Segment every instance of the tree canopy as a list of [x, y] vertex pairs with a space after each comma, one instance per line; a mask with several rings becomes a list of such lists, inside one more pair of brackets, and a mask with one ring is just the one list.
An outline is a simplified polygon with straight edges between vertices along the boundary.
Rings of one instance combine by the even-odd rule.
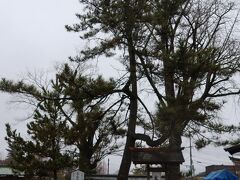
[[[239, 58], [240, 52], [239, 40], [236, 35], [236, 26], [238, 22], [238, 13], [235, 9], [235, 4], [230, 0], [158, 0], [79, 0], [82, 6], [86, 9], [77, 15], [79, 22], [71, 26], [66, 26], [66, 30], [80, 33], [81, 38], [88, 41], [88, 46], [81, 51], [79, 56], [71, 57], [70, 60], [80, 63], [84, 63], [99, 56], [114, 58], [118, 55], [126, 70], [125, 76], [110, 82], [106, 82], [100, 77], [94, 80], [82, 78], [77, 72], [70, 69], [66, 66], [61, 73], [57, 75], [57, 80], [53, 87], [61, 95], [56, 97], [67, 104], [67, 108], [71, 107], [76, 114], [74, 122], [66, 111], [66, 106], [60, 110], [73, 128], [80, 127], [89, 132], [96, 127], [102, 129], [97, 120], [101, 120], [103, 127], [110, 131], [119, 123], [115, 118], [119, 115], [121, 107], [125, 107], [127, 126], [126, 142], [118, 177], [118, 180], [123, 180], [127, 179], [131, 162], [131, 153], [128, 147], [135, 147], [137, 139], [143, 141], [149, 146], [158, 147], [164, 144], [169, 150], [181, 153], [182, 137], [191, 133], [195, 135], [196, 143], [199, 147], [206, 145], [213, 139], [206, 137], [205, 132], [213, 132], [217, 134], [238, 130], [237, 127], [227, 125], [217, 119], [217, 114], [223, 106], [226, 97], [240, 94], [240, 88], [236, 77], [239, 73], [240, 63]], [[19, 93], [34, 92], [30, 94], [41, 99], [56, 98], [55, 96], [43, 96], [41, 92], [35, 91], [36, 87], [32, 85], [27, 85], [21, 82], [17, 83], [3, 80], [0, 83], [0, 89], [8, 92]], [[148, 86], [148, 91], [154, 95], [156, 105], [154, 110], [150, 109], [142, 97], [147, 88], [141, 84]], [[179, 179], [179, 165], [168, 167], [167, 174], [167, 179]], [[83, 142], [83, 149], [79, 148], [83, 153], [89, 144], [93, 145], [92, 136], [83, 135], [83, 139], [79, 138], [79, 142]], [[136, 128], [140, 119], [145, 133], [137, 133]], [[139, 117], [142, 111], [149, 116]], [[105, 121], [109, 115], [114, 121]], [[73, 137], [77, 137], [79, 131], [74, 131]], [[122, 105], [127, 101], [127, 106]], [[114, 122], [114, 126], [110, 123]]]
[[[129, 110], [135, 113], [137, 108], [136, 102], [137, 96], [140, 97], [136, 87], [141, 88], [138, 84], [142, 79], [147, 80], [157, 98], [157, 108], [155, 116], [155, 126], [158, 138], [157, 143], [149, 141], [151, 146], [157, 146], [166, 141], [169, 145], [169, 149], [179, 151], [182, 143], [181, 138], [186, 131], [190, 130], [199, 135], [200, 139], [197, 143], [205, 142], [201, 135], [203, 128], [210, 131], [221, 132], [228, 132], [234, 129], [233, 126], [227, 126], [216, 120], [216, 113], [220, 110], [223, 105], [222, 97], [233, 95], [237, 95], [240, 93], [238, 84], [236, 80], [236, 76], [239, 71], [239, 41], [235, 35], [235, 27], [238, 21], [238, 14], [235, 10], [235, 5], [232, 1], [180, 0], [162, 1], [136, 0], [119, 1], [113, 0], [85, 1], [80, 1], [85, 7], [85, 13], [77, 14], [80, 22], [72, 26], [67, 26], [68, 31], [80, 32], [82, 39], [92, 39], [99, 44], [81, 51], [81, 56], [71, 59], [77, 61], [85, 61], [100, 55], [113, 56], [115, 49], [124, 49], [123, 54], [123, 61], [129, 73], [129, 80], [131, 87], [132, 97], [131, 102], [135, 106]], [[136, 119], [129, 117], [129, 124], [135, 124], [127, 129], [134, 139], [149, 140], [145, 135], [135, 134], [135, 125]], [[129, 167], [125, 158], [130, 156], [126, 148], [119, 174], [119, 179], [127, 179], [122, 174], [127, 174]], [[129, 144], [127, 140], [126, 146], [133, 146], [134, 141]], [[169, 175], [169, 179], [177, 177]], [[104, 38], [98, 38], [104, 34]], [[172, 171], [170, 174], [176, 174]]]
[[[1, 81], [1, 89], [6, 92], [16, 93], [21, 94], [31, 102], [35, 102], [36, 108], [33, 115], [34, 120], [27, 125], [28, 130], [31, 140], [25, 141], [20, 135], [16, 133], [16, 130], [12, 131], [9, 125], [7, 125], [9, 151], [16, 164], [15, 168], [21, 170], [28, 162], [23, 160], [24, 165], [20, 166], [22, 162], [16, 158], [22, 159], [25, 153], [35, 156], [45, 157], [53, 159], [57, 157], [65, 149], [69, 154], [69, 158], [71, 163], [70, 168], [76, 167], [88, 174], [95, 173], [98, 163], [106, 156], [119, 150], [121, 146], [117, 141], [119, 137], [122, 137], [126, 131], [122, 128], [124, 123], [116, 113], [120, 107], [114, 108], [120, 101], [112, 104], [110, 109], [104, 104], [109, 94], [108, 92], [114, 90], [115, 84], [113, 80], [107, 81], [99, 76], [95, 79], [86, 77], [81, 74], [78, 69], [72, 70], [69, 65], [65, 64], [60, 71], [56, 75], [56, 79], [51, 81], [50, 85], [39, 87], [37, 83], [30, 84], [23, 82], [15, 82], [5, 79]], [[48, 169], [59, 170], [61, 165], [65, 168], [67, 164], [57, 158], [56, 162], [52, 161], [49, 169], [45, 164], [43, 168]], [[14, 153], [16, 148], [22, 147], [27, 148], [21, 150], [25, 152], [18, 151], [15, 157]], [[32, 164], [28, 164], [25, 169], [28, 167], [34, 171]], [[64, 146], [64, 149], [60, 148], [60, 144]], [[31, 156], [30, 160], [34, 160]]]
[[65, 147], [64, 142], [64, 136], [67, 131], [67, 127], [66, 122], [61, 120], [60, 110], [55, 105], [54, 101], [46, 101], [40, 105], [39, 104], [39, 109], [35, 110], [32, 121], [27, 124], [27, 133], [30, 137], [26, 139], [21, 136], [16, 130], [12, 130], [9, 124], [6, 125], [7, 135], [6, 139], [8, 143], [9, 147], [8, 149], [10, 158], [11, 159], [10, 164], [13, 169], [17, 171], [24, 172], [25, 176], [31, 176], [35, 175], [42, 176], [50, 176], [57, 180], [57, 171], [72, 167], [73, 161], [70, 155]]

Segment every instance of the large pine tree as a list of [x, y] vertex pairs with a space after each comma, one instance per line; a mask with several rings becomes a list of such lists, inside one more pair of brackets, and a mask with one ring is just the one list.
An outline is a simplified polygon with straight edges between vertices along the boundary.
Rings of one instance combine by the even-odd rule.
[[[202, 129], [217, 132], [226, 132], [233, 129], [213, 118], [223, 105], [222, 97], [240, 94], [239, 85], [236, 81], [235, 77], [239, 71], [239, 57], [240, 53], [239, 42], [234, 33], [235, 28], [238, 18], [234, 10], [234, 5], [233, 1], [197, 0], [161, 0], [157, 1], [143, 0], [87, 0], [80, 1], [85, 8], [84, 12], [76, 15], [81, 22], [72, 26], [66, 26], [69, 31], [80, 32], [82, 39], [91, 39], [98, 45], [89, 47], [81, 52], [81, 56], [71, 59], [78, 61], [85, 61], [100, 55], [112, 56], [117, 48], [122, 49], [123, 61], [129, 74], [127, 82], [122, 90], [131, 98], [128, 133], [125, 149], [118, 179], [126, 180], [131, 161], [129, 147], [134, 145], [136, 139], [145, 140], [149, 146], [158, 146], [166, 142], [170, 150], [177, 152], [181, 151], [182, 137], [186, 131], [190, 130], [202, 137]], [[143, 103], [138, 96], [141, 89], [137, 84], [142, 78], [146, 79], [157, 98], [157, 105], [155, 124], [158, 138], [155, 142], [145, 135], [135, 134], [138, 106], [138, 102]], [[178, 179], [180, 169], [178, 165], [169, 169], [167, 175], [167, 179]], [[205, 141], [201, 139], [197, 142]], [[136, 91], [138, 86], [140, 90]]]

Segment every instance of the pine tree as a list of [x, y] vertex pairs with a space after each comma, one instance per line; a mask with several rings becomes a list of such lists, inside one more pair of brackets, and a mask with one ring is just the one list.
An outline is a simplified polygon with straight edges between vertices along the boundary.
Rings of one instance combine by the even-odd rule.
[[[4, 79], [0, 82], [1, 90], [5, 92], [16, 94], [22, 94], [24, 98], [32, 98], [31, 102], [36, 102], [36, 106], [37, 108], [34, 115], [35, 121], [28, 124], [29, 133], [37, 140], [41, 140], [41, 138], [47, 138], [45, 131], [49, 131], [49, 136], [58, 135], [53, 132], [59, 132], [64, 141], [64, 146], [70, 151], [73, 163], [73, 167], [78, 168], [87, 174], [91, 174], [95, 173], [96, 167], [101, 160], [108, 155], [118, 151], [121, 145], [116, 141], [125, 134], [125, 130], [121, 127], [125, 124], [117, 113], [123, 105], [121, 100], [125, 98], [124, 96], [115, 102], [106, 102], [114, 89], [115, 89], [115, 83], [112, 79], [108, 81], [104, 80], [101, 76], [94, 78], [87, 77], [82, 75], [79, 69], [72, 69], [69, 65], [65, 64], [56, 75], [56, 79], [52, 80], [48, 88], [41, 86], [40, 88], [35, 84], [28, 84], [24, 82], [15, 82]], [[10, 134], [8, 138], [9, 144], [17, 135], [8, 130]], [[45, 115], [40, 112], [43, 111], [49, 114], [49, 123], [45, 124], [46, 128], [41, 124], [47, 122]], [[42, 150], [44, 154], [48, 151], [44, 147], [50, 147], [50, 144], [39, 144], [44, 145]], [[52, 128], [54, 124], [57, 124], [56, 131], [48, 130]], [[61, 118], [57, 121], [53, 121], [52, 117], [57, 118]], [[45, 139], [45, 143], [52, 143], [46, 139]], [[56, 114], [52, 114], [57, 110]]]
[[[85, 7], [85, 13], [77, 14], [80, 22], [72, 26], [67, 26], [67, 30], [81, 33], [82, 39], [93, 39], [97, 46], [91, 46], [81, 52], [81, 56], [71, 59], [77, 61], [86, 61], [100, 55], [113, 56], [115, 48], [123, 49], [123, 61], [129, 73], [128, 80], [121, 91], [129, 96], [131, 101], [127, 141], [119, 174], [118, 180], [126, 180], [131, 161], [129, 147], [134, 145], [136, 139], [144, 140], [150, 146], [159, 146], [166, 141], [171, 151], [181, 152], [182, 137], [186, 131], [190, 130], [202, 136], [203, 128], [218, 133], [234, 130], [233, 126], [226, 126], [213, 118], [223, 105], [223, 101], [218, 100], [222, 97], [240, 94], [239, 87], [234, 78], [239, 71], [239, 40], [233, 35], [238, 19], [233, 17], [235, 7], [233, 1], [197, 0], [162, 0], [158, 1], [140, 0], [110, 0], [84, 1], [80, 3]], [[141, 103], [137, 89], [137, 78], [147, 80], [158, 100], [158, 104], [155, 116], [155, 123], [158, 139], [154, 141], [144, 134], [135, 134], [138, 105], [137, 99]], [[179, 179], [179, 165], [170, 168], [167, 174], [167, 179]], [[206, 140], [200, 139], [197, 144]], [[151, 112], [146, 110], [149, 115]]]
[[64, 150], [64, 137], [67, 127], [66, 122], [61, 119], [60, 111], [54, 103], [54, 101], [46, 101], [40, 104], [39, 103], [39, 108], [34, 113], [33, 121], [27, 124], [27, 132], [29, 136], [28, 140], [25, 140], [21, 135], [16, 133], [16, 130], [12, 130], [9, 124], [6, 125], [7, 129], [7, 135], [6, 139], [8, 143], [9, 147], [8, 151], [12, 161], [11, 166], [15, 169], [19, 171], [23, 171], [27, 175], [51, 176], [56, 180], [58, 171], [68, 167], [72, 167], [72, 160], [66, 150]]
[[57, 76], [58, 86], [63, 88], [63, 95], [62, 100], [67, 99], [66, 104], [71, 108], [71, 114], [66, 112], [65, 107], [61, 106], [62, 112], [69, 121], [70, 123], [70, 127], [66, 136], [66, 141], [68, 145], [73, 145], [76, 147], [78, 154], [78, 160], [77, 164], [80, 170], [81, 170], [87, 174], [95, 173], [98, 164], [102, 159], [120, 148], [120, 147], [117, 143], [117, 139], [122, 137], [125, 133], [124, 129], [121, 128], [120, 122], [116, 114], [119, 108], [115, 110], [111, 108], [104, 108], [104, 99], [115, 89], [115, 84], [114, 80], [106, 81], [100, 76], [95, 79], [91, 78], [87, 78], [83, 76], [77, 71], [72, 70], [68, 65], [65, 65], [61, 72]]

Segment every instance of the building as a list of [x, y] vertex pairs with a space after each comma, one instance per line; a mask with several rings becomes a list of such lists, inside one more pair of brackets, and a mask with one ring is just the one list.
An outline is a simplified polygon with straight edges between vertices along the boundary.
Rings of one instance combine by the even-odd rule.
[[15, 174], [13, 170], [11, 170], [13, 169], [5, 165], [1, 165], [0, 168], [0, 180], [15, 180], [22, 179], [22, 180], [24, 179], [23, 175], [19, 175]]

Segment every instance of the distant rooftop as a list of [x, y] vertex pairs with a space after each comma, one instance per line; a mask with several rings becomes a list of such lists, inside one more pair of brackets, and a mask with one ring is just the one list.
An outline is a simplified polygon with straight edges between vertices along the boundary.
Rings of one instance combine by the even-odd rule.
[[13, 169], [5, 165], [0, 165], [0, 177], [7, 176], [20, 176], [18, 177], [24, 176], [24, 173], [23, 172], [19, 172], [17, 175], [13, 170]]
[[0, 176], [7, 176], [14, 175], [14, 174], [13, 170], [9, 167], [0, 167]]
[[232, 155], [236, 153], [240, 152], [240, 144], [237, 145], [225, 148], [223, 149], [228, 152]]

